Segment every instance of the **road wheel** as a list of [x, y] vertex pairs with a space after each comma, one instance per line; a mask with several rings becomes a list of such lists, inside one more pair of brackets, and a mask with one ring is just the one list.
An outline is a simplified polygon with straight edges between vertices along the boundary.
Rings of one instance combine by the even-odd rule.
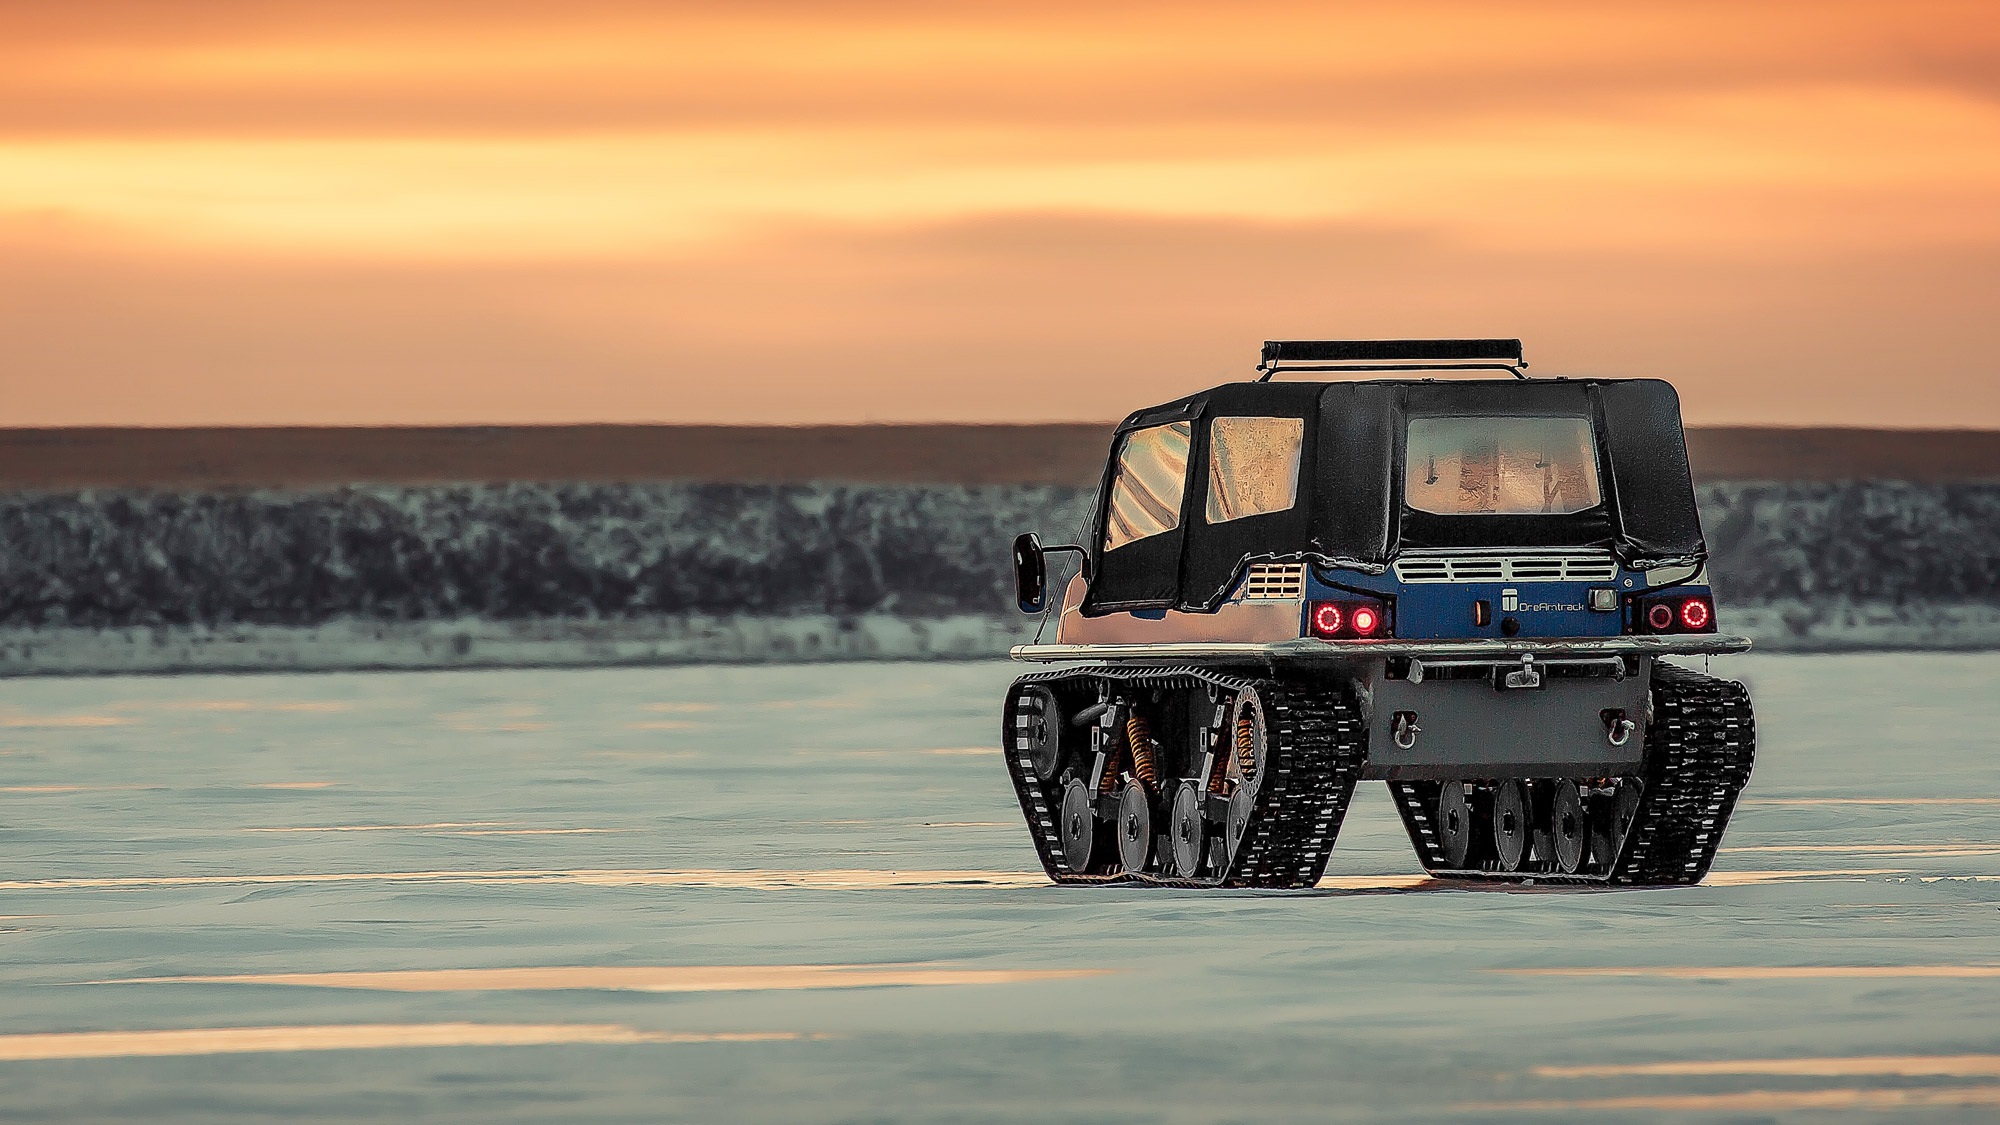
[[1126, 786], [1120, 800], [1116, 832], [1119, 856], [1124, 870], [1131, 873], [1138, 873], [1145, 870], [1152, 851], [1153, 835], [1151, 801], [1143, 785], [1135, 783]]
[[1093, 873], [1092, 862], [1101, 862], [1105, 857], [1098, 845], [1099, 831], [1089, 786], [1082, 779], [1072, 779], [1065, 788], [1061, 806], [1060, 834], [1065, 862], [1071, 872], [1078, 874]]
[[1435, 820], [1437, 834], [1446, 867], [1453, 869], [1464, 869], [1472, 849], [1473, 837], [1473, 819], [1471, 807], [1465, 796], [1465, 785], [1462, 781], [1452, 780], [1441, 784]]
[[1566, 874], [1574, 874], [1580, 870], [1587, 848], [1590, 821], [1576, 783], [1565, 778], [1555, 785], [1552, 802], [1550, 832], [1557, 869]]
[[1531, 816], [1528, 792], [1525, 783], [1519, 780], [1507, 780], [1496, 786], [1493, 794], [1492, 831], [1496, 856], [1503, 871], [1522, 871], [1530, 853]]
[[1206, 849], [1207, 835], [1203, 812], [1203, 793], [1201, 788], [1192, 782], [1184, 782], [1176, 789], [1169, 829], [1174, 873], [1185, 878], [1197, 877]]
[[1227, 851], [1232, 863], [1247, 832], [1254, 807], [1254, 799], [1247, 789], [1239, 788], [1230, 798], [1227, 817]]
[[1025, 743], [1035, 777], [1045, 784], [1056, 777], [1061, 765], [1061, 739], [1063, 718], [1055, 694], [1043, 685], [1031, 685], [1022, 692], [1017, 721], [1024, 726]]

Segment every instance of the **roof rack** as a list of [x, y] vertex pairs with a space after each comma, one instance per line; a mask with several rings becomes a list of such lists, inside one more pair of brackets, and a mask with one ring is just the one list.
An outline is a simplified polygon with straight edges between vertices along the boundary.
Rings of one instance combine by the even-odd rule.
[[1265, 341], [1257, 370], [1263, 373], [1257, 381], [1265, 382], [1281, 371], [1405, 371], [1428, 370], [1505, 370], [1527, 380], [1521, 342], [1517, 339], [1479, 339], [1475, 340], [1357, 340], [1335, 341]]

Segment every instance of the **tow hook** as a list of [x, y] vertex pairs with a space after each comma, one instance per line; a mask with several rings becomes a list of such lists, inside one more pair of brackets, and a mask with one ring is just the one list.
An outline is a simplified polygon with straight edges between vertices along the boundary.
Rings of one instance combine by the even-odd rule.
[[1511, 689], [1527, 689], [1542, 687], [1542, 673], [1535, 665], [1533, 655], [1524, 653], [1521, 657], [1521, 665], [1518, 670], [1506, 672], [1503, 682], [1505, 687]]
[[1396, 711], [1392, 719], [1392, 735], [1397, 748], [1408, 750], [1414, 746], [1422, 729], [1417, 720], [1417, 713], [1413, 711]]
[[1623, 747], [1637, 729], [1637, 724], [1627, 716], [1623, 710], [1605, 710], [1601, 715], [1606, 727], [1608, 744], [1614, 747]]

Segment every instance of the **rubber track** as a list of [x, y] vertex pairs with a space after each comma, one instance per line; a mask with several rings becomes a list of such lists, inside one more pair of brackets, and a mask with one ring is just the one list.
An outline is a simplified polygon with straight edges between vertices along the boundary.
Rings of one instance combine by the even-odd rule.
[[[1223, 887], [1313, 887], [1322, 875], [1366, 757], [1365, 727], [1350, 693], [1342, 689], [1284, 680], [1250, 679], [1193, 667], [1153, 668], [1094, 666], [1032, 674], [1018, 679], [1008, 693], [1002, 732], [1009, 772], [1046, 874], [1057, 884], [1133, 884], [1196, 888]], [[1025, 737], [1026, 717], [1019, 712], [1022, 686], [1089, 683], [1106, 680], [1184, 691], [1210, 684], [1230, 693], [1257, 688], [1272, 723], [1264, 773], [1245, 837], [1222, 875], [1196, 879], [1140, 872], [1092, 875], [1071, 871], [1063, 857], [1057, 813], [1060, 801], [1034, 775]]]
[[1613, 885], [1687, 885], [1700, 882], [1708, 872], [1741, 790], [1747, 784], [1754, 762], [1755, 738], [1754, 713], [1743, 685], [1660, 662], [1652, 670], [1654, 712], [1648, 730], [1640, 808], [1618, 850], [1618, 861], [1608, 873], [1567, 875], [1549, 870], [1512, 872], [1447, 868], [1432, 822], [1439, 786], [1437, 782], [1391, 782], [1389, 786], [1417, 854], [1429, 873], [1443, 877], [1554, 884]]

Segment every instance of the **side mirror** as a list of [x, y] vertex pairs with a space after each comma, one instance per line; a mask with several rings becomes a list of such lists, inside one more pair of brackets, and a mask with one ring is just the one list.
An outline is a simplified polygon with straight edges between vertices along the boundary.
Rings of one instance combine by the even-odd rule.
[[1045, 553], [1037, 535], [1031, 532], [1017, 536], [1013, 544], [1012, 556], [1018, 608], [1025, 614], [1040, 613], [1046, 608], [1046, 585], [1047, 573]]
[[1047, 607], [1047, 555], [1051, 553], [1073, 553], [1079, 556], [1081, 575], [1087, 583], [1091, 578], [1091, 559], [1084, 547], [1074, 544], [1060, 544], [1044, 547], [1035, 533], [1025, 533], [1016, 537], [1013, 546], [1013, 564], [1018, 606], [1023, 613], [1040, 613]]

